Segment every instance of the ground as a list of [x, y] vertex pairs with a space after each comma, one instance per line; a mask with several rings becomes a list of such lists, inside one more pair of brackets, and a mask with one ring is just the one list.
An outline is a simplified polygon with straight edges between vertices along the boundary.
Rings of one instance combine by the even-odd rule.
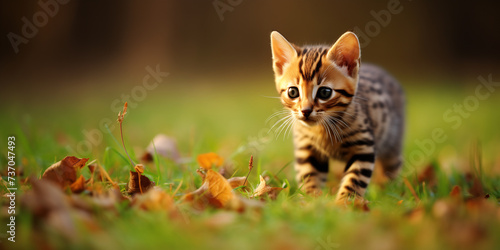
[[[499, 143], [497, 107], [500, 103], [500, 96], [494, 92], [487, 98], [479, 98], [474, 90], [481, 83], [472, 81], [464, 86], [454, 86], [452, 82], [404, 81], [408, 99], [405, 150], [405, 166], [400, 177], [391, 182], [370, 184], [366, 197], [368, 205], [360, 207], [338, 207], [333, 204], [337, 176], [332, 174], [331, 181], [321, 197], [304, 196], [298, 192], [291, 163], [293, 157], [291, 137], [282, 133], [278, 137], [272, 128], [276, 118], [266, 123], [267, 118], [281, 109], [279, 100], [269, 96], [276, 96], [272, 80], [252, 79], [237, 84], [207, 83], [192, 88], [188, 83], [170, 83], [150, 92], [140, 100], [131, 100], [123, 126], [124, 141], [132, 159], [137, 163], [153, 137], [161, 132], [175, 139], [180, 156], [179, 162], [155, 154], [153, 162], [145, 164], [145, 174], [174, 202], [158, 209], [146, 209], [125, 199], [106, 206], [93, 203], [90, 190], [74, 195], [67, 189], [61, 192], [63, 199], [74, 198], [90, 206], [83, 214], [71, 200], [68, 217], [55, 217], [69, 220], [69, 233], [62, 230], [68, 224], [49, 218], [54, 211], [37, 212], [21, 201], [32, 188], [26, 177], [40, 178], [47, 168], [67, 156], [84, 158], [103, 167], [125, 196], [131, 165], [121, 145], [119, 128], [112, 105], [114, 99], [134, 88], [91, 90], [75, 95], [56, 96], [43, 100], [20, 102], [1, 110], [1, 134], [5, 145], [9, 136], [16, 136], [16, 169], [23, 169], [23, 175], [16, 179], [16, 243], [8, 241], [0, 231], [1, 243], [9, 249], [24, 249], [32, 247], [116, 249], [120, 248], [157, 247], [176, 249], [258, 249], [262, 248], [295, 249], [345, 249], [358, 248], [381, 249], [459, 249], [464, 248], [491, 249], [500, 247], [500, 159], [497, 154]], [[200, 167], [196, 156], [212, 151], [224, 159], [222, 166], [226, 177], [247, 175], [249, 158], [253, 155], [255, 164], [248, 181], [251, 191], [257, 187], [260, 175], [268, 178], [268, 185], [284, 188], [275, 200], [267, 199], [257, 206], [247, 204], [244, 211], [210, 206], [200, 209], [183, 200], [184, 195], [202, 186], [202, 177], [195, 171]], [[8, 224], [7, 210], [8, 200], [3, 198], [2, 224]], [[2, 167], [6, 166], [8, 148], [1, 148]], [[78, 171], [86, 179], [92, 178], [92, 173], [85, 167]], [[3, 194], [7, 194], [6, 170], [2, 170]], [[111, 189], [112, 185], [106, 180], [98, 183], [101, 190]], [[240, 188], [233, 191], [248, 200], [249, 194]], [[112, 120], [107, 128], [101, 125]]]

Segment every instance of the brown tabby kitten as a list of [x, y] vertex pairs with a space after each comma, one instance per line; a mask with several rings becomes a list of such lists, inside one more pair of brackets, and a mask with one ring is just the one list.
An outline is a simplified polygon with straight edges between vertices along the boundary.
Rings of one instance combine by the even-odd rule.
[[308, 193], [315, 194], [320, 193], [320, 188], [326, 181], [330, 158], [337, 159], [346, 162], [344, 173], [337, 196], [337, 203], [344, 203], [350, 195], [363, 196], [372, 176], [375, 160], [379, 162], [386, 176], [392, 179], [396, 177], [402, 164], [402, 144], [404, 125], [404, 113], [405, 99], [401, 86], [388, 73], [377, 67], [370, 65], [360, 66], [360, 48], [357, 36], [351, 32], [344, 33], [332, 47], [322, 46], [309, 46], [299, 47], [290, 43], [275, 30], [271, 35], [271, 41], [276, 87], [285, 108], [291, 111], [290, 118], [293, 122], [295, 155], [295, 166], [298, 181], [302, 183], [301, 189]]

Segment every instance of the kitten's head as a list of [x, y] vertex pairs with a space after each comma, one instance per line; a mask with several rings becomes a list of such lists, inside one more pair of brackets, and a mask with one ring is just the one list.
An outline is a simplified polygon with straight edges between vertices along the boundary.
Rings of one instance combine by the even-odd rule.
[[358, 38], [353, 32], [345, 32], [332, 47], [318, 46], [311, 46], [299, 47], [290, 43], [278, 32], [274, 31], [271, 35], [271, 43], [276, 86], [284, 106], [291, 111], [294, 118], [309, 126], [313, 126], [327, 120], [331, 117], [340, 116], [351, 102], [357, 87], [360, 58], [360, 50]]

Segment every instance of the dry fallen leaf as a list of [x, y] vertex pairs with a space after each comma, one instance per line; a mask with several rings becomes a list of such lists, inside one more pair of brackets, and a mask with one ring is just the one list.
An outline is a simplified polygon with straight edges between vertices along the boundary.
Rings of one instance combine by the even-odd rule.
[[458, 198], [457, 199], [462, 197], [462, 192], [460, 186], [456, 185], [454, 185], [450, 193], [450, 197], [454, 198]]
[[244, 186], [244, 183], [246, 179], [246, 177], [233, 177], [227, 180], [228, 181], [230, 185], [233, 189], [241, 186]]
[[57, 183], [45, 180], [30, 179], [32, 189], [21, 196], [21, 201], [22, 205], [34, 214], [39, 219], [43, 219], [50, 226], [54, 228], [64, 235], [69, 238], [76, 238], [76, 228], [70, 213], [70, 206], [63, 191], [57, 186]]
[[435, 186], [437, 183], [436, 173], [435, 169], [433, 165], [429, 164], [427, 167], [418, 174], [418, 182], [420, 183], [424, 182], [427, 183], [428, 186], [431, 187]]
[[88, 158], [81, 159], [73, 156], [66, 156], [63, 160], [56, 163], [51, 166], [46, 170], [42, 176], [42, 179], [50, 181], [58, 185], [63, 188], [72, 184], [77, 180], [77, 175], [76, 173], [77, 169], [82, 168], [88, 160]]
[[425, 210], [421, 207], [419, 206], [410, 211], [406, 214], [407, 217], [409, 222], [412, 223], [416, 224], [420, 223], [423, 219], [425, 214]]
[[272, 187], [266, 184], [266, 183], [265, 179], [261, 176], [260, 177], [260, 182], [258, 187], [254, 190], [254, 195], [253, 193], [252, 198], [259, 197], [263, 198], [263, 196], [267, 194], [270, 199], [275, 200], [276, 198], [279, 193], [283, 188], [277, 187]]
[[201, 187], [195, 191], [189, 193], [184, 196], [184, 200], [189, 201], [195, 201], [199, 207], [204, 207], [205, 204], [208, 204], [218, 208], [224, 207], [229, 201], [235, 197], [231, 186], [227, 180], [221, 175], [213, 170], [209, 169], [206, 174], [204, 181]]
[[173, 138], [163, 134], [159, 134], [154, 137], [152, 141], [148, 146], [142, 158], [143, 162], [151, 162], [155, 153], [155, 148], [157, 154], [167, 158], [171, 159], [176, 162], [179, 162], [180, 158], [180, 153], [179, 153], [176, 141]]
[[123, 202], [127, 202], [129, 201], [119, 190], [114, 188], [104, 190], [100, 191], [93, 190], [92, 196], [75, 195], [70, 195], [69, 199], [73, 207], [90, 213], [94, 213], [97, 211], [95, 207], [107, 210], [117, 211], [117, 205]]
[[95, 164], [91, 164], [86, 167], [88, 167], [91, 174], [93, 174], [95, 172], [96, 166]]
[[209, 153], [203, 154], [198, 155], [197, 160], [200, 166], [205, 169], [210, 169], [213, 167], [211, 166], [219, 167], [223, 165], [224, 159], [218, 155], [212, 152], [213, 153]]
[[457, 205], [459, 205], [453, 202], [440, 199], [442, 200], [437, 200], [434, 204], [432, 208], [432, 212], [435, 217], [440, 219], [449, 218], [456, 216], [457, 210]]
[[172, 196], [168, 194], [163, 190], [157, 187], [154, 187], [148, 192], [143, 195], [138, 196], [134, 196], [131, 204], [133, 207], [137, 207], [149, 211], [163, 211], [172, 212], [176, 211], [175, 202]]
[[84, 191], [85, 189], [85, 179], [82, 174], [80, 176], [75, 182], [70, 185], [70, 188], [73, 193], [80, 193]]
[[480, 179], [476, 177], [474, 177], [472, 181], [473, 182], [471, 188], [469, 189], [469, 193], [474, 197], [484, 197], [486, 194], [484, 190], [483, 186]]
[[143, 175], [141, 175], [137, 172], [130, 171], [129, 180], [127, 184], [127, 191], [130, 195], [131, 194], [141, 193], [141, 189], [143, 193], [147, 192], [148, 190], [155, 186], [155, 183], [152, 181], [147, 177]]

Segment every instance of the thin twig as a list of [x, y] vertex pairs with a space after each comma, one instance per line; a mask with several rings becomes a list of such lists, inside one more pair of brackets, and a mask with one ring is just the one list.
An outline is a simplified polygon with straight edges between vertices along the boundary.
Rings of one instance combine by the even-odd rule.
[[249, 171], [247, 175], [243, 184], [244, 187], [246, 183], [250, 173], [251, 173], [251, 171], [253, 168], [253, 156], [252, 154], [249, 162]]
[[417, 202], [418, 203], [420, 202], [420, 198], [417, 195], [414, 189], [411, 184], [407, 179], [408, 178], [403, 178], [403, 180], [405, 184], [412, 194]]
[[120, 132], [122, 144], [123, 147], [125, 152], [129, 159], [133, 168], [135, 166], [135, 164], [128, 153], [126, 148], [125, 146], [123, 134], [122, 124], [124, 120], [124, 117], [127, 112], [127, 106], [128, 106], [127, 102], [125, 102], [123, 110], [123, 114], [122, 112], [119, 112], [118, 116], [118, 120], [120, 127]]

